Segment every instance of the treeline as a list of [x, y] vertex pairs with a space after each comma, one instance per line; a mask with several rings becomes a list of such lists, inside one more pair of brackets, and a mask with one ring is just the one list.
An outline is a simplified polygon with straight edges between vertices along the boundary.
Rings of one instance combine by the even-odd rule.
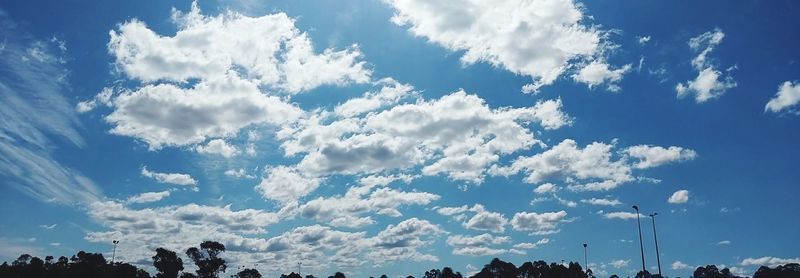
[[[86, 278], [116, 277], [123, 278], [217, 278], [227, 271], [226, 261], [219, 256], [225, 251], [225, 245], [212, 241], [205, 241], [198, 247], [191, 247], [184, 252], [198, 268], [194, 273], [184, 271], [184, 263], [177, 253], [163, 248], [156, 249], [156, 254], [152, 257], [153, 265], [158, 272], [153, 276], [144, 270], [127, 263], [109, 262], [99, 253], [89, 253], [81, 251], [69, 258], [62, 256], [55, 260], [53, 256], [47, 256], [44, 260], [27, 254], [22, 255], [10, 264], [6, 261], [0, 267], [0, 278], [71, 278], [75, 277]], [[526, 262], [518, 267], [511, 263], [495, 258], [478, 272], [468, 278], [596, 278], [590, 269], [585, 270], [577, 263], [571, 262], [567, 265], [554, 263], [549, 264], [543, 261]], [[762, 266], [754, 273], [753, 278], [800, 278], [800, 265], [793, 263], [773, 268]], [[692, 274], [692, 278], [739, 278], [726, 268], [720, 269], [713, 265], [698, 267]], [[425, 271], [421, 278], [464, 278], [465, 276], [449, 267]], [[261, 278], [262, 276], [257, 269], [243, 269], [230, 277], [239, 278]], [[296, 273], [282, 274], [279, 278], [317, 278], [312, 275], [302, 276]], [[660, 278], [658, 274], [653, 275], [645, 271], [637, 273], [636, 278]], [[343, 273], [337, 272], [327, 278], [347, 278]], [[619, 278], [616, 274], [609, 278]], [[379, 278], [388, 278], [385, 274]], [[416, 278], [410, 275], [406, 278]]]

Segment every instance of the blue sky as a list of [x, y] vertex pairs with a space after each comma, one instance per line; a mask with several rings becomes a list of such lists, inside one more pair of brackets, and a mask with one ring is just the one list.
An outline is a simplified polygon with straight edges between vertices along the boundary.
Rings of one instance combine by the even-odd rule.
[[[229, 266], [256, 266], [263, 274], [287, 273], [301, 263], [305, 272], [324, 276], [338, 270], [353, 275], [417, 275], [425, 269], [449, 266], [468, 274], [496, 256], [518, 264], [527, 260], [582, 261], [582, 243], [589, 243], [589, 264], [598, 276], [633, 275], [640, 266], [634, 204], [646, 215], [656, 211], [663, 274], [686, 277], [697, 265], [718, 264], [750, 276], [758, 266], [800, 261], [798, 182], [800, 123], [799, 4], [793, 1], [642, 1], [631, 3], [579, 2], [570, 0], [512, 1], [490, 5], [474, 1], [433, 4], [426, 1], [241, 1], [163, 1], [146, 3], [16, 1], [1, 4], [0, 91], [0, 172], [3, 192], [0, 196], [0, 260], [11, 260], [24, 251], [38, 256], [75, 254], [79, 249], [110, 254], [112, 239], [121, 239], [117, 257], [145, 267], [156, 246], [182, 251], [203, 240], [217, 240], [227, 245]], [[654, 272], [655, 258], [651, 219], [642, 218], [646, 264]]]

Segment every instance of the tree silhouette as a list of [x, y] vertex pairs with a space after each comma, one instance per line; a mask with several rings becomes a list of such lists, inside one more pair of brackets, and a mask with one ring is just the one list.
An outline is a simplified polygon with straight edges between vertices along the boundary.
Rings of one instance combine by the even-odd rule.
[[337, 272], [332, 276], [327, 277], [330, 278], [346, 278], [346, 277], [343, 273], [339, 272]]
[[[244, 269], [233, 276], [231, 277], [238, 278], [262, 278], [262, 275], [255, 269]], [[297, 276], [298, 278], [302, 278], [298, 275]]]
[[177, 278], [179, 274], [184, 268], [182, 259], [178, 257], [176, 253], [172, 251], [162, 248], [156, 248], [156, 255], [152, 256], [153, 262], [153, 266], [160, 272], [154, 277], [161, 278]]
[[205, 241], [200, 244], [200, 249], [193, 247], [186, 250], [186, 255], [194, 261], [198, 268], [197, 272], [197, 276], [201, 278], [217, 278], [220, 271], [224, 273], [227, 267], [225, 259], [219, 258], [220, 253], [225, 251], [224, 245], [218, 242], [212, 241]]
[[739, 278], [739, 276], [732, 274], [728, 268], [723, 268], [725, 269], [720, 270], [714, 265], [708, 265], [705, 267], [699, 267], [694, 271], [693, 276], [695, 278]]
[[444, 267], [441, 272], [441, 278], [463, 278], [460, 272], [456, 272], [454, 273], [453, 269], [449, 267]]
[[780, 265], [773, 269], [766, 266], [762, 266], [757, 270], [753, 276], [753, 278], [791, 278], [800, 277], [800, 264], [794, 263], [784, 265]]
[[302, 276], [296, 273], [292, 272], [290, 274], [286, 275], [287, 274], [283, 274], [279, 277], [284, 278], [302, 278]]

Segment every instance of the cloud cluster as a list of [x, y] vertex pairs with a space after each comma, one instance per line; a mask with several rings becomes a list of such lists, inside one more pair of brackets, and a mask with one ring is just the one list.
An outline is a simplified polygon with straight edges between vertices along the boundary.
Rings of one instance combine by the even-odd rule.
[[602, 59], [603, 53], [614, 47], [605, 40], [606, 33], [593, 26], [586, 24], [587, 18], [581, 5], [572, 0], [551, 0], [490, 2], [467, 0], [444, 3], [416, 0], [388, 0], [395, 12], [391, 22], [401, 26], [407, 26], [414, 35], [426, 38], [431, 42], [453, 51], [463, 51], [462, 62], [468, 64], [486, 62], [518, 74], [530, 76], [534, 82], [522, 88], [526, 92], [537, 92], [540, 87], [551, 84], [566, 71], [576, 66], [575, 61], [592, 61], [577, 75], [576, 80], [593, 86], [607, 81], [616, 82], [629, 67], [611, 71]]
[[541, 235], [552, 234], [560, 232], [559, 225], [560, 223], [565, 221], [567, 214], [564, 210], [556, 212], [547, 212], [543, 213], [529, 212], [519, 212], [515, 214], [511, 221], [512, 228], [517, 231], [528, 232], [535, 235]]
[[[684, 161], [693, 159], [696, 155], [694, 151], [678, 147], [665, 148], [661, 147], [644, 145], [633, 146], [622, 150], [622, 156], [615, 160], [615, 155], [612, 151], [614, 144], [595, 142], [581, 149], [573, 139], [566, 139], [548, 150], [531, 156], [521, 156], [516, 159], [508, 166], [493, 166], [489, 173], [494, 175], [507, 176], [523, 172], [525, 176], [524, 181], [528, 183], [537, 184], [547, 181], [556, 180], [562, 180], [569, 184], [567, 188], [573, 191], [604, 191], [613, 189], [622, 184], [636, 180], [632, 175], [633, 168], [649, 168], [672, 162]], [[551, 191], [555, 188], [546, 185], [539, 191]]]
[[[305, 112], [279, 95], [304, 92], [325, 84], [340, 85], [369, 82], [371, 73], [360, 59], [361, 55], [357, 48], [337, 51], [329, 49], [316, 53], [308, 36], [295, 28], [293, 19], [282, 13], [255, 17], [250, 17], [233, 12], [217, 16], [204, 16], [194, 2], [189, 13], [173, 12], [173, 20], [179, 29], [174, 36], [163, 36], [156, 33], [142, 22], [135, 19], [122, 24], [110, 33], [109, 52], [114, 56], [117, 69], [131, 79], [141, 82], [141, 87], [116, 89], [109, 97], [107, 91], [102, 92], [104, 103], [114, 109], [105, 119], [113, 125], [112, 133], [136, 138], [145, 142], [152, 149], [201, 143], [208, 138], [234, 137], [240, 129], [251, 125], [264, 124], [280, 125], [298, 119]], [[82, 111], [89, 111], [97, 102], [98, 97], [79, 106]], [[220, 143], [212, 141], [204, 149]]]
[[187, 186], [191, 186], [193, 187], [197, 185], [197, 181], [188, 174], [178, 173], [165, 173], [153, 172], [149, 170], [144, 165], [141, 169], [141, 175], [145, 177], [151, 178], [155, 180], [160, 183], [172, 184], [176, 185]]
[[787, 81], [782, 83], [774, 97], [765, 105], [765, 111], [776, 113], [786, 110], [796, 114], [800, 112], [796, 110], [796, 106], [800, 101], [800, 82], [796, 81]]
[[680, 204], [688, 202], [689, 198], [689, 191], [687, 190], [679, 190], [675, 192], [668, 198], [668, 202], [672, 204]]
[[525, 254], [525, 252], [521, 250], [512, 248], [512, 249], [495, 248], [494, 246], [500, 244], [509, 243], [511, 239], [507, 236], [495, 236], [485, 233], [477, 236], [455, 235], [447, 237], [446, 243], [454, 248], [452, 254], [456, 255], [473, 256], [494, 256], [507, 253], [521, 254]]
[[676, 85], [677, 97], [681, 98], [692, 95], [697, 103], [701, 103], [709, 100], [718, 98], [724, 94], [727, 90], [737, 86], [737, 84], [730, 75], [725, 75], [715, 67], [708, 57], [709, 53], [714, 50], [715, 47], [720, 44], [725, 35], [719, 28], [706, 32], [696, 37], [691, 38], [688, 43], [692, 50], [699, 53], [696, 57], [692, 59], [691, 64], [698, 71], [698, 75], [694, 80], [690, 80], [685, 83], [680, 83]]

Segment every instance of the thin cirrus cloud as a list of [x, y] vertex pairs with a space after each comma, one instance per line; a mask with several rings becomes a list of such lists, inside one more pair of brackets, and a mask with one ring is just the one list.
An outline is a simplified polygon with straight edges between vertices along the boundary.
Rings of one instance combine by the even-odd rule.
[[0, 25], [3, 29], [4, 36], [0, 58], [0, 103], [0, 151], [0, 174], [6, 181], [8, 186], [41, 201], [65, 204], [86, 204], [100, 199], [103, 195], [101, 189], [90, 179], [54, 158], [52, 145], [63, 143], [64, 147], [85, 148], [86, 143], [80, 132], [82, 126], [72, 106], [61, 92], [71, 89], [67, 77], [69, 73], [66, 67], [64, 57], [66, 46], [56, 38], [43, 41], [33, 37], [11, 20], [4, 11], [0, 9]]

